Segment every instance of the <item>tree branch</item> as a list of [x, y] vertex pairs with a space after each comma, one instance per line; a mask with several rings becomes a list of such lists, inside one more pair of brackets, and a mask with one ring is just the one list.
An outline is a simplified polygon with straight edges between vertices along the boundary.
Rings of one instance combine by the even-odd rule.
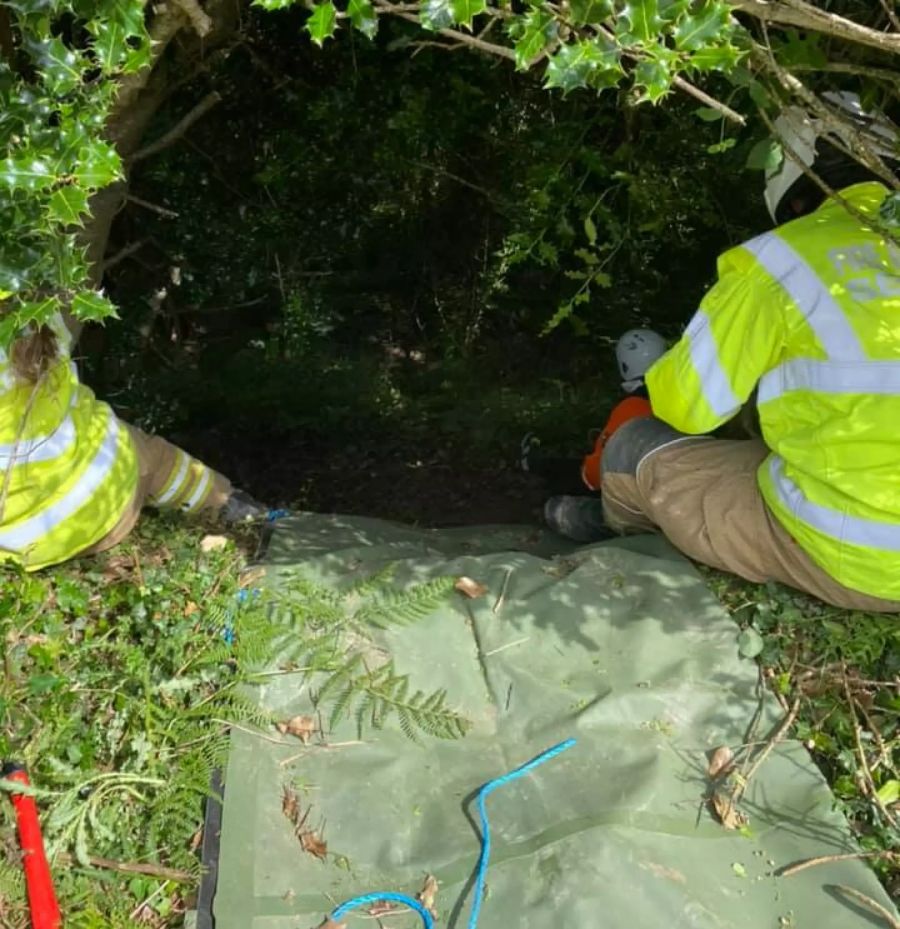
[[744, 117], [731, 108], [680, 76], [676, 75], [673, 79], [673, 84], [681, 90], [690, 95], [710, 108], [718, 111], [726, 118], [742, 126], [747, 125]]
[[881, 4], [890, 23], [894, 30], [900, 33], [900, 18], [892, 7], [890, 0], [880, 0]]
[[133, 154], [129, 160], [132, 164], [157, 154], [172, 145], [182, 137], [193, 125], [222, 100], [221, 96], [218, 92], [214, 91], [207, 95], [177, 123], [168, 131], [156, 140]]
[[900, 35], [880, 32], [837, 15], [817, 8], [800, 0], [728, 0], [734, 11], [747, 13], [762, 21], [797, 26], [808, 30], [820, 32], [856, 43], [894, 53], [900, 52]]
[[201, 7], [198, 0], [175, 0], [176, 5], [182, 10], [190, 22], [196, 33], [202, 38], [206, 37], [212, 29], [213, 23], [210, 17]]
[[179, 214], [174, 211], [142, 199], [133, 195], [129, 194], [125, 198], [126, 201], [134, 203], [136, 205], [157, 213], [166, 218], [177, 218]]
[[104, 273], [111, 268], [138, 251], [148, 243], [149, 239], [143, 238], [130, 243], [122, 248], [109, 258], [104, 261], [102, 269]]

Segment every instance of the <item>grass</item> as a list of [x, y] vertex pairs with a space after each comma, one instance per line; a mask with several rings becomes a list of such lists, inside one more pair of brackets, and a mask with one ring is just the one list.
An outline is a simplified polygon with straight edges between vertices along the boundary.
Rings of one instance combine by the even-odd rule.
[[[128, 542], [113, 553], [37, 575], [0, 573], [0, 634], [3, 644], [4, 675], [0, 687], [0, 757], [25, 761], [37, 787], [59, 895], [70, 929], [178, 926], [198, 886], [201, 816], [212, 767], [225, 757], [225, 728], [218, 720], [247, 712], [233, 700], [240, 656], [225, 646], [221, 634], [234, 605], [248, 541], [203, 551], [204, 527], [162, 518], [146, 518]], [[801, 711], [792, 735], [803, 740], [815, 756], [866, 851], [900, 851], [900, 625], [896, 617], [842, 612], [776, 586], [754, 586], [708, 571], [708, 582], [745, 632], [741, 647], [757, 656], [774, 690], [787, 702], [801, 696]], [[24, 929], [29, 925], [9, 802], [0, 801], [0, 929]], [[875, 858], [871, 862], [896, 900], [900, 893], [900, 871], [888, 857]]]

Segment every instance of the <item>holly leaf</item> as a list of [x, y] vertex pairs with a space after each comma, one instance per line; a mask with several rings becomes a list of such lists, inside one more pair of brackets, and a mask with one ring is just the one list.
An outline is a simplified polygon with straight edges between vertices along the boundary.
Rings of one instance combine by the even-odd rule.
[[336, 30], [337, 24], [337, 11], [331, 0], [316, 4], [304, 28], [310, 35], [313, 42], [321, 48], [327, 39], [332, 38]]
[[661, 99], [670, 90], [672, 78], [668, 65], [665, 61], [655, 58], [640, 62], [634, 70], [634, 82], [636, 87], [643, 88], [642, 99], [654, 103]]
[[470, 29], [474, 18], [487, 10], [486, 0], [451, 0], [454, 21], [458, 24]]
[[516, 70], [526, 70], [532, 62], [557, 35], [558, 27], [555, 17], [540, 9], [531, 9], [523, 20], [524, 30], [514, 47], [516, 55]]
[[80, 186], [90, 189], [97, 189], [106, 186], [121, 177], [121, 159], [113, 146], [106, 142], [99, 140], [92, 140], [80, 149], [78, 156], [78, 164], [75, 170], [74, 175]]
[[87, 320], [98, 321], [109, 317], [118, 318], [116, 306], [106, 297], [97, 291], [83, 291], [75, 296], [71, 304], [71, 311], [73, 316], [80, 320]]
[[585, 87], [590, 84], [597, 85], [599, 80], [605, 75], [613, 74], [617, 80], [621, 70], [618, 50], [610, 44], [602, 48], [596, 41], [581, 41], [563, 46], [549, 60], [545, 77], [545, 88], [559, 88], [565, 93], [580, 87]]
[[51, 219], [66, 226], [75, 224], [82, 225], [81, 216], [88, 212], [88, 197], [85, 191], [77, 187], [68, 186], [55, 191], [50, 200], [49, 207], [49, 214]]
[[424, 28], [434, 32], [452, 26], [455, 22], [452, 0], [423, 0], [420, 9], [420, 20]]
[[14, 190], [36, 191], [45, 189], [56, 183], [56, 178], [47, 159], [31, 152], [25, 151], [15, 157], [6, 158], [0, 165], [0, 183]]
[[782, 162], [785, 155], [781, 145], [776, 139], [764, 139], [755, 144], [749, 153], [746, 162], [746, 168], [754, 170], [776, 171]]
[[26, 42], [26, 50], [32, 55], [48, 89], [54, 95], [64, 95], [78, 88], [82, 83], [82, 67], [83, 61], [77, 53], [66, 46], [59, 37], [39, 42]]
[[129, 50], [127, 43], [127, 34], [124, 26], [116, 21], [97, 20], [88, 26], [94, 38], [93, 46], [100, 68], [107, 74], [112, 73], [119, 69]]
[[659, 0], [628, 0], [622, 10], [619, 29], [617, 29], [617, 35], [629, 44], [646, 44], [658, 35], [663, 25], [659, 13]]
[[678, 22], [674, 31], [674, 40], [677, 48], [689, 51], [701, 49], [722, 38], [731, 31], [729, 10], [727, 5], [717, 0], [706, 0], [692, 13], [685, 16]]
[[743, 52], [734, 46], [730, 45], [714, 46], [699, 49], [690, 55], [689, 64], [692, 68], [702, 71], [730, 71], [738, 64]]
[[612, 0], [570, 0], [570, 19], [575, 25], [594, 24], [601, 23], [610, 17], [614, 11], [614, 6]]
[[349, 0], [347, 11], [353, 27], [370, 39], [374, 37], [378, 29], [378, 17], [370, 0]]
[[675, 22], [684, 12], [688, 10], [691, 4], [691, 0], [659, 0], [659, 15], [661, 20], [665, 23], [669, 24]]

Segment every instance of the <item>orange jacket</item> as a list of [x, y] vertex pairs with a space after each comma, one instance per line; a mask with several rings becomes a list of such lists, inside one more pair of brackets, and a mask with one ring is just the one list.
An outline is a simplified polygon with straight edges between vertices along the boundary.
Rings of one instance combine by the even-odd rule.
[[600, 434], [597, 438], [592, 452], [584, 458], [582, 466], [582, 480], [589, 489], [599, 491], [601, 487], [601, 459], [606, 444], [617, 429], [632, 419], [653, 416], [650, 400], [640, 396], [629, 396], [623, 400], [613, 409], [607, 422]]

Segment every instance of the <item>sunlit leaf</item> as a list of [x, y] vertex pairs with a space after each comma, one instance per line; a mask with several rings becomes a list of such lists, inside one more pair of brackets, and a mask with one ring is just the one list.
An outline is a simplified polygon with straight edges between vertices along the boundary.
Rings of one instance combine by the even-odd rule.
[[558, 28], [556, 18], [541, 9], [531, 9], [523, 19], [524, 30], [515, 45], [516, 59], [516, 68], [524, 71], [531, 63], [557, 35]]
[[569, 10], [572, 22], [579, 25], [586, 24], [595, 24], [603, 22], [611, 16], [614, 10], [613, 0], [571, 0]]
[[748, 155], [746, 162], [746, 168], [757, 170], [775, 171], [783, 161], [784, 153], [781, 145], [776, 139], [765, 139], [755, 144]]
[[618, 50], [608, 44], [601, 45], [598, 40], [577, 42], [563, 46], [549, 60], [545, 77], [545, 87], [550, 88], [558, 88], [566, 92], [595, 83], [597, 76], [610, 73], [617, 77], [621, 70]]
[[327, 39], [332, 38], [336, 30], [337, 24], [337, 11], [331, 0], [325, 0], [325, 2], [318, 3], [314, 6], [313, 11], [306, 23], [305, 28], [314, 43], [321, 47]]
[[675, 45], [680, 49], [692, 51], [702, 48], [723, 37], [730, 31], [730, 14], [728, 5], [718, 0], [705, 0], [692, 13], [683, 17], [678, 23], [674, 31]]
[[487, 10], [486, 0], [451, 0], [454, 21], [458, 24], [470, 29], [474, 18]]
[[81, 224], [83, 215], [88, 212], [88, 197], [85, 191], [77, 187], [68, 186], [55, 191], [50, 200], [49, 209], [50, 218], [65, 225]]
[[118, 315], [115, 305], [103, 295], [95, 291], [84, 291], [75, 296], [71, 305], [71, 313], [80, 320], [100, 320]]
[[452, 0], [423, 0], [420, 9], [420, 20], [424, 28], [434, 31], [453, 26], [455, 22]]
[[89, 142], [80, 149], [78, 156], [78, 166], [74, 173], [76, 179], [81, 186], [90, 189], [102, 188], [121, 176], [121, 159], [113, 146], [106, 142], [96, 139]]
[[378, 17], [370, 0], [350, 0], [347, 10], [352, 26], [369, 38], [373, 38], [378, 30]]
[[638, 43], [645, 44], [657, 36], [663, 25], [659, 13], [659, 5], [658, 0], [628, 0], [622, 9], [620, 19], [621, 27], [617, 30], [617, 34], [622, 40], [632, 44]]

